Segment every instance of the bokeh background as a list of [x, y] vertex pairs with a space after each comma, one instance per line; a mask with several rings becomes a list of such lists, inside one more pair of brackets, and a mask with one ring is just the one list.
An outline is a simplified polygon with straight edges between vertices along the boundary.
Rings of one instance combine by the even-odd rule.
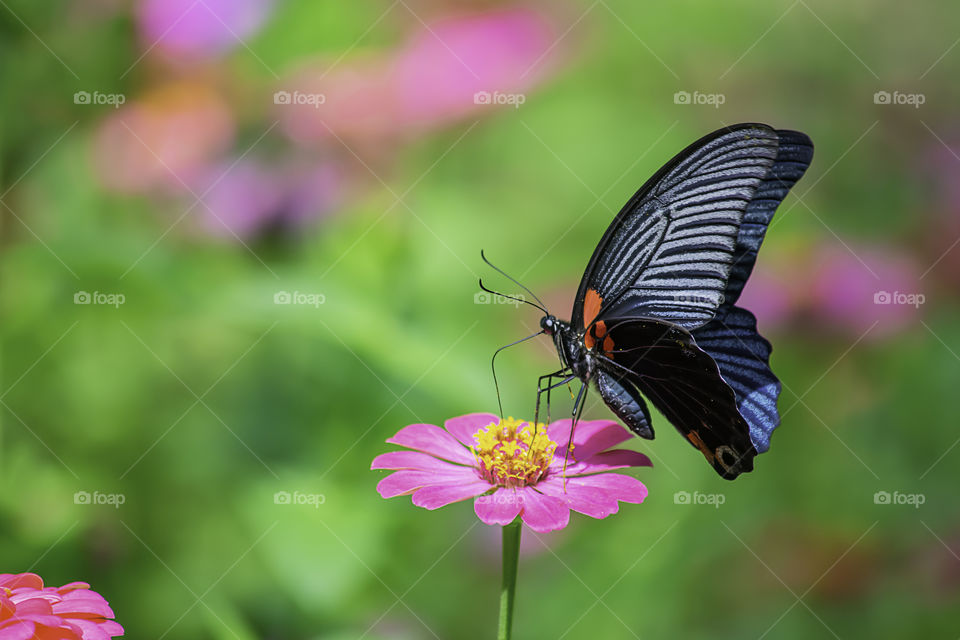
[[[108, 598], [131, 638], [341, 639], [486, 638], [494, 636], [499, 580], [499, 532], [478, 523], [468, 503], [429, 512], [377, 495], [370, 461], [399, 427], [497, 406], [488, 364], [493, 349], [536, 329], [537, 313], [480, 296], [476, 278], [515, 292], [480, 261], [480, 248], [566, 317], [587, 257], [619, 206], [668, 158], [699, 136], [726, 124], [755, 120], [806, 131], [818, 148], [813, 166], [776, 215], [745, 297], [774, 346], [773, 365], [784, 384], [781, 427], [753, 473], [727, 484], [657, 415], [658, 440], [630, 444], [654, 457], [655, 467], [639, 472], [650, 498], [602, 522], [576, 516], [564, 532], [525, 537], [515, 634], [524, 638], [956, 638], [960, 632], [960, 514], [957, 509], [960, 240], [959, 5], [811, 0], [641, 3], [618, 0], [507, 1], [3, 0], [0, 4], [2, 406], [0, 418], [0, 572], [38, 571], [51, 585], [86, 579]], [[500, 371], [507, 413], [531, 416], [536, 376], [552, 369], [557, 357], [544, 339], [505, 352]], [[284, 490], [315, 504], [278, 504], [273, 497]], [[594, 394], [586, 415], [609, 415]]]

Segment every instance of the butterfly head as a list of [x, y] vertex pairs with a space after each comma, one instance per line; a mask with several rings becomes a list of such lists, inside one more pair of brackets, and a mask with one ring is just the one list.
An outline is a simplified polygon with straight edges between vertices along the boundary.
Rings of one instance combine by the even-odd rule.
[[555, 316], [548, 314], [541, 318], [540, 325], [543, 332], [549, 336], [553, 336], [559, 328], [559, 322]]

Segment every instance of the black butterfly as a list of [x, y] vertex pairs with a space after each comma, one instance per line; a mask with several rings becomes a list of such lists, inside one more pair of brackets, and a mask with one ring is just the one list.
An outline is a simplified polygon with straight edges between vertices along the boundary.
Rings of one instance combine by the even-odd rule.
[[753, 468], [753, 457], [769, 449], [769, 437], [780, 421], [776, 403], [782, 386], [769, 367], [770, 343], [758, 334], [753, 314], [735, 305], [754, 264], [760, 245], [776, 208], [809, 166], [814, 151], [805, 133], [774, 129], [763, 124], [740, 124], [711, 133], [680, 152], [639, 189], [618, 214], [596, 248], [580, 284], [569, 323], [557, 319], [542, 307], [541, 332], [553, 337], [563, 368], [538, 380], [537, 417], [542, 395], [577, 378], [584, 382], [574, 403], [573, 424], [580, 418], [587, 386], [592, 382], [609, 408], [637, 435], [650, 440], [655, 436], [644, 395], [707, 459], [721, 476], [729, 480]]

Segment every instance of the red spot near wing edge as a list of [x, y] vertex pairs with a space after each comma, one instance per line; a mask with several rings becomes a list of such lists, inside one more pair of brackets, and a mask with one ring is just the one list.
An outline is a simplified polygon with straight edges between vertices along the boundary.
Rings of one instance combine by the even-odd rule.
[[715, 456], [714, 452], [710, 450], [700, 437], [698, 431], [692, 430], [686, 434], [686, 436], [690, 442], [700, 450], [711, 464], [713, 463]]

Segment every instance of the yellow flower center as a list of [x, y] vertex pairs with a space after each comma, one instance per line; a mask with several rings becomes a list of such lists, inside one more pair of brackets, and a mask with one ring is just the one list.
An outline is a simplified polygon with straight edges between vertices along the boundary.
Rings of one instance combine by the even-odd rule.
[[496, 485], [513, 488], [535, 484], [544, 477], [553, 459], [557, 444], [547, 436], [545, 424], [541, 423], [535, 427], [529, 423], [511, 417], [480, 429], [474, 436], [477, 445], [471, 448], [478, 463], [479, 471], [484, 479]]

